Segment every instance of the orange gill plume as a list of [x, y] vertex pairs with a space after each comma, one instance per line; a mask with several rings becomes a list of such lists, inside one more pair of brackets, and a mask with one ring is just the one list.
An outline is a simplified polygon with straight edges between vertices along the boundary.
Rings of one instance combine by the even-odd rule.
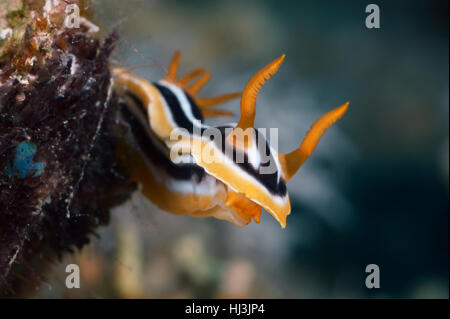
[[[223, 94], [216, 97], [206, 98], [201, 98], [197, 96], [198, 93], [209, 80], [211, 76], [211, 74], [202, 68], [195, 69], [184, 76], [180, 79], [178, 79], [178, 69], [180, 56], [180, 52], [176, 51], [173, 57], [166, 76], [162, 79], [180, 87], [190, 95], [200, 109], [204, 117], [223, 116], [233, 116], [232, 112], [221, 110], [207, 110], [206, 108], [212, 107], [230, 100], [241, 96], [241, 92]], [[199, 77], [201, 77], [193, 83], [189, 85], [190, 82]]]

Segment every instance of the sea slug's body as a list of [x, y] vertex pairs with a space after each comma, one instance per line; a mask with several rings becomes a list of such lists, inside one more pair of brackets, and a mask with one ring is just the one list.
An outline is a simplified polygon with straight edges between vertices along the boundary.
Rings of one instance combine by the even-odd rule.
[[[146, 111], [140, 101], [133, 98], [125, 98], [126, 102], [122, 103], [122, 116], [129, 125], [130, 131], [136, 142], [139, 152], [131, 155], [127, 161], [133, 166], [132, 177], [142, 185], [142, 193], [160, 208], [175, 214], [186, 215], [197, 217], [214, 217], [232, 222], [237, 225], [244, 226], [250, 222], [252, 215], [258, 221], [262, 209], [243, 196], [228, 190], [228, 186], [209, 174], [201, 167], [193, 162], [177, 164], [170, 161], [169, 150], [165, 144], [154, 134], [146, 120]], [[253, 210], [248, 210], [248, 207], [253, 207]], [[241, 205], [236, 204], [240, 199]]]
[[[207, 109], [211, 106], [241, 95], [236, 93], [223, 95], [216, 98], [205, 99], [197, 98], [196, 94], [209, 78], [209, 74], [200, 69], [192, 72], [180, 80], [176, 78], [179, 55], [177, 52], [170, 67], [168, 76], [156, 83], [150, 83], [145, 80], [132, 75], [123, 69], [114, 69], [116, 81], [122, 91], [123, 101], [122, 115], [130, 125], [130, 129], [137, 143], [140, 155], [133, 159], [133, 178], [141, 184], [144, 195], [161, 208], [173, 213], [202, 217], [212, 216], [230, 221], [239, 226], [243, 226], [249, 223], [252, 217], [258, 222], [263, 207], [284, 227], [291, 209], [286, 183], [294, 174], [315, 148], [325, 130], [343, 115], [347, 109], [348, 103], [326, 114], [316, 122], [306, 136], [300, 148], [288, 154], [278, 154], [259, 131], [253, 128], [257, 94], [266, 80], [277, 71], [283, 60], [283, 56], [263, 68], [250, 80], [242, 94], [241, 103], [241, 117], [239, 123], [214, 127], [204, 124], [204, 117], [230, 114], [230, 112]], [[188, 160], [177, 164], [170, 155], [181, 148], [185, 151], [181, 156]], [[275, 170], [266, 174], [262, 169], [267, 161], [267, 157], [274, 164]], [[221, 133], [219, 138], [211, 139], [207, 132], [213, 129]], [[200, 74], [204, 75], [195, 83], [187, 88], [188, 82]], [[172, 139], [174, 132], [181, 132], [182, 141]], [[204, 159], [205, 152], [209, 154], [209, 160]], [[226, 152], [228, 146], [233, 152]], [[244, 161], [236, 161], [240, 157]]]

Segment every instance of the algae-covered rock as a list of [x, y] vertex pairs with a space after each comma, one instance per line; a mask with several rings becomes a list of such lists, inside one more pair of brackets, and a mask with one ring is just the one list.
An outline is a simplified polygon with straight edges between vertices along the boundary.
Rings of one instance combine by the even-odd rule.
[[[76, 247], [80, 248], [89, 241], [89, 234], [94, 232], [96, 227], [107, 222], [110, 208], [124, 200], [134, 188], [115, 163], [115, 146], [120, 127], [115, 120], [117, 102], [113, 92], [108, 60], [118, 36], [114, 33], [101, 41], [95, 26], [84, 16], [87, 3], [78, 1], [13, 1], [3, 2], [0, 7], [0, 295], [17, 296], [24, 288], [24, 283], [32, 283], [43, 278], [43, 267], [55, 257]], [[80, 27], [68, 27], [65, 22], [67, 6], [73, 4], [80, 6], [81, 20]]]

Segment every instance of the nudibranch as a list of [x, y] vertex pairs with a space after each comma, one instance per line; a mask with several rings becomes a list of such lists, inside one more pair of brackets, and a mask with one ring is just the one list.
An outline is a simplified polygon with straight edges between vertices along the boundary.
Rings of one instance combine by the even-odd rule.
[[[173, 59], [166, 77], [156, 83], [150, 83], [129, 73], [121, 68], [114, 70], [115, 82], [124, 92], [123, 113], [138, 144], [140, 155], [136, 161], [132, 177], [142, 185], [144, 195], [160, 207], [170, 212], [200, 217], [214, 217], [227, 220], [239, 226], [247, 225], [253, 218], [258, 223], [263, 207], [285, 228], [286, 219], [291, 210], [286, 184], [311, 154], [327, 129], [344, 115], [350, 103], [345, 103], [319, 118], [310, 128], [298, 149], [286, 154], [278, 154], [260, 132], [254, 128], [256, 109], [256, 102], [260, 89], [269, 78], [277, 72], [285, 57], [284, 55], [265, 66], [250, 79], [242, 93], [225, 94], [215, 98], [198, 98], [197, 94], [201, 87], [209, 80], [210, 74], [200, 68], [177, 80], [177, 70], [180, 56], [177, 51]], [[239, 123], [220, 126], [209, 126], [204, 123], [204, 117], [231, 114], [226, 111], [212, 110], [208, 108], [241, 95]], [[182, 141], [172, 139], [174, 131], [185, 131]], [[173, 153], [178, 154], [182, 148], [181, 157], [189, 159], [181, 163], [174, 161]], [[220, 132], [219, 137], [212, 139], [207, 133], [211, 128]], [[264, 169], [268, 162], [274, 164], [272, 172]], [[188, 82], [201, 75], [200, 79], [188, 87]], [[206, 161], [204, 153], [209, 154]]]
[[149, 123], [146, 119], [146, 110], [140, 100], [124, 95], [121, 99], [121, 116], [127, 122], [136, 145], [135, 151], [131, 150], [124, 151], [126, 157], [121, 161], [133, 169], [131, 178], [141, 185], [141, 192], [153, 203], [163, 210], [176, 214], [197, 217], [213, 217], [229, 221], [238, 226], [245, 226], [250, 222], [252, 217], [258, 222], [261, 212], [261, 208], [240, 194], [228, 189], [227, 185], [210, 175], [201, 167], [193, 162], [189, 163], [176, 163], [172, 162], [169, 155], [170, 151], [166, 145], [156, 135], [151, 129]]

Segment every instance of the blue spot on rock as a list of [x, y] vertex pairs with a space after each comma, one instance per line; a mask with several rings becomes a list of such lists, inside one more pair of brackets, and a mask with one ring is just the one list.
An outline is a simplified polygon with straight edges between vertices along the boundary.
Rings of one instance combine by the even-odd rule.
[[34, 157], [36, 152], [36, 146], [32, 143], [27, 141], [23, 141], [17, 146], [14, 158], [12, 165], [8, 162], [6, 169], [6, 173], [9, 178], [16, 177], [23, 179], [29, 176], [37, 177], [42, 174], [45, 166], [43, 162], [33, 162]]

